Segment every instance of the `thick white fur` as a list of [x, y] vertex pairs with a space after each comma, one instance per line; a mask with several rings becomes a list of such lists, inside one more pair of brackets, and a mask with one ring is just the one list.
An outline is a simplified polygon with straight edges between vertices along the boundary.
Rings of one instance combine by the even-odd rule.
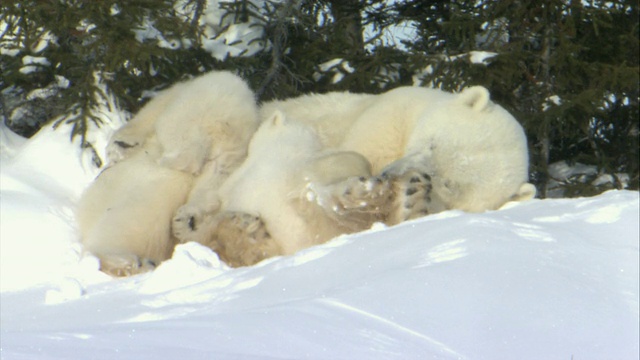
[[[113, 135], [107, 148], [110, 163], [121, 161], [144, 148], [147, 141], [152, 138], [156, 138], [161, 150], [156, 160], [159, 165], [193, 174], [196, 178], [187, 206], [199, 207], [201, 211], [209, 211], [217, 188], [244, 159], [249, 141], [259, 124], [258, 109], [253, 92], [241, 78], [229, 72], [214, 71], [175, 85], [161, 92], [142, 108], [139, 113], [122, 128]], [[123, 143], [128, 145], [122, 148]]]
[[258, 126], [258, 110], [253, 93], [241, 78], [227, 72], [212, 72], [175, 85], [157, 95], [127, 124], [114, 134], [107, 148], [111, 166], [105, 170], [85, 192], [78, 207], [77, 216], [83, 242], [88, 250], [100, 256], [104, 263], [120, 262], [113, 265], [114, 273], [136, 272], [135, 267], [140, 258], [149, 259], [156, 263], [170, 257], [175, 241], [171, 229], [171, 220], [180, 206], [197, 206], [202, 212], [213, 206], [217, 198], [216, 191], [233, 170], [239, 166], [246, 156], [248, 143]]
[[[229, 152], [238, 152], [237, 141], [246, 144], [258, 126], [257, 109], [253, 92], [241, 78], [229, 72], [213, 71], [184, 82], [178, 83], [161, 92], [142, 108], [136, 116], [114, 134], [108, 146], [108, 156], [111, 163], [121, 161], [142, 148], [149, 139], [155, 136], [162, 150], [158, 159], [159, 164], [198, 175], [207, 161], [215, 160], [222, 156], [227, 156]], [[130, 148], [117, 145], [117, 142], [126, 143]]]
[[[527, 141], [522, 127], [506, 110], [490, 101], [488, 90], [479, 86], [466, 89], [455, 98], [422, 114], [416, 125], [416, 131], [409, 137], [406, 148], [405, 160], [399, 160], [403, 167], [413, 163], [428, 164], [428, 171], [434, 174], [433, 183], [434, 191], [452, 208], [470, 211], [481, 211], [498, 208], [510, 200], [526, 200], [535, 197], [535, 187], [528, 183], [528, 150]], [[391, 164], [391, 168], [399, 164]]]
[[457, 95], [438, 90], [416, 87], [401, 87], [379, 95], [370, 95], [343, 93], [314, 94], [288, 100], [265, 103], [260, 110], [263, 119], [277, 109], [314, 128], [320, 136], [326, 148], [357, 152], [363, 155], [371, 162], [374, 174], [383, 173], [398, 175], [411, 169], [427, 172], [433, 179], [434, 193], [441, 197], [446, 207], [470, 211], [481, 211], [498, 208], [509, 200], [525, 200], [535, 196], [535, 188], [528, 182], [528, 153], [525, 135], [521, 126], [506, 110], [490, 101], [488, 90], [480, 86], [469, 88]]
[[369, 219], [356, 211], [356, 219], [365, 221], [354, 221], [347, 215], [343, 217], [334, 211], [338, 205], [336, 198], [342, 196], [342, 181], [354, 178], [371, 176], [370, 165], [366, 159], [360, 155], [352, 152], [338, 152], [324, 150], [319, 138], [313, 129], [301, 123], [285, 119], [283, 114], [277, 112], [261, 124], [250, 143], [248, 156], [245, 162], [228, 178], [219, 191], [221, 211], [247, 213], [259, 216], [265, 224], [268, 232], [281, 248], [283, 254], [291, 254], [303, 248], [324, 242], [340, 234], [361, 230], [369, 227], [373, 221], [373, 216]]
[[[185, 202], [192, 185], [192, 175], [176, 170], [157, 165], [156, 158], [158, 151], [142, 151], [104, 170], [87, 190], [83, 194], [78, 204], [76, 216], [82, 241], [86, 250], [100, 258], [102, 270], [117, 276], [129, 275], [142, 271], [148, 267], [147, 260], [157, 264], [171, 256], [176, 241], [171, 235], [171, 219], [176, 209]], [[146, 145], [147, 150], [153, 148], [152, 139]]]

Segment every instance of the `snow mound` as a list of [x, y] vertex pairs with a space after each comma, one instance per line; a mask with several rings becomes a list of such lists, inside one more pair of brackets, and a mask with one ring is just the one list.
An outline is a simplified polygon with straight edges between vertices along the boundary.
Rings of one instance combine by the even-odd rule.
[[270, 259], [252, 267], [230, 269], [210, 250], [193, 242], [176, 247], [172, 258], [150, 273], [116, 280], [98, 271], [98, 259], [82, 251], [73, 219], [73, 206], [81, 190], [96, 174], [85, 169], [68, 137], [45, 132], [21, 145], [12, 159], [2, 158], [0, 190], [2, 225], [0, 229], [0, 359], [55, 359], [78, 358], [105, 359], [477, 359], [637, 359], [639, 350], [639, 197], [636, 191], [611, 191], [592, 198], [540, 200], [511, 204], [498, 211], [477, 214], [449, 211], [391, 227], [376, 225], [369, 231], [342, 237], [291, 256]]

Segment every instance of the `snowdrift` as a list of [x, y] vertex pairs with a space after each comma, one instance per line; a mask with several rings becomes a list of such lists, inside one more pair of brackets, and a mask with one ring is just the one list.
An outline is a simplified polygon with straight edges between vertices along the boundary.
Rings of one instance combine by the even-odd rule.
[[81, 250], [73, 219], [73, 206], [83, 187], [96, 175], [96, 170], [84, 165], [74, 144], [68, 144], [68, 134], [47, 130], [2, 156], [0, 179], [1, 219], [0, 247], [0, 358], [5, 359], [480, 359], [638, 359], [639, 342], [639, 193], [615, 190], [592, 198], [534, 201], [510, 205], [498, 211], [476, 214], [449, 211], [392, 227], [377, 226], [366, 232], [338, 238], [290, 257], [275, 258], [247, 268], [229, 269], [208, 249], [193, 243], [178, 246], [172, 258], [151, 273], [115, 280], [99, 272], [96, 259]]

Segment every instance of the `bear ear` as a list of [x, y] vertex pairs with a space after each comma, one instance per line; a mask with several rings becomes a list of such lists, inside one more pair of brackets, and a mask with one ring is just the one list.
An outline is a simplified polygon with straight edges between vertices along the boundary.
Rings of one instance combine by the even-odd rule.
[[480, 111], [486, 108], [490, 101], [490, 96], [489, 91], [485, 88], [481, 86], [473, 86], [463, 90], [459, 95], [461, 100], [463, 104], [470, 107], [476, 111]]
[[278, 109], [274, 111], [274, 112], [269, 118], [268, 122], [272, 125], [277, 126], [282, 126], [285, 124], [286, 120], [285, 114], [280, 110]]

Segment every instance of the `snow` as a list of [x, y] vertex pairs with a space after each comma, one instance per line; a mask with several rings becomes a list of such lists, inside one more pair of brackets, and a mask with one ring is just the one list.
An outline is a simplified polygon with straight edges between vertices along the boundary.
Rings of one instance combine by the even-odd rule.
[[467, 60], [473, 64], [487, 65], [490, 63], [488, 60], [498, 55], [498, 53], [485, 51], [471, 51], [467, 53], [461, 53], [463, 54], [453, 56], [449, 56], [445, 58], [448, 61]]
[[55, 75], [55, 82], [52, 82], [44, 88], [35, 89], [29, 92], [26, 97], [27, 100], [41, 99], [45, 99], [58, 94], [58, 90], [61, 89], [68, 88], [70, 84], [70, 81], [64, 77], [59, 75]]
[[[204, 33], [201, 39], [202, 43], [202, 48], [215, 58], [222, 61], [229, 57], [238, 57], [240, 56], [249, 57], [264, 49], [266, 45], [264, 39], [264, 30], [259, 17], [250, 16], [247, 22], [237, 22], [235, 16], [229, 14], [225, 8], [221, 7], [222, 3], [229, 3], [229, 1], [221, 0], [209, 0], [205, 9], [204, 15], [201, 19], [201, 23], [204, 27]], [[248, 8], [261, 9], [263, 4], [254, 1]]]
[[480, 51], [471, 51], [469, 54], [469, 59], [471, 63], [476, 64], [488, 65], [489, 63], [487, 60], [492, 58], [498, 55], [498, 54], [494, 52]]
[[22, 58], [22, 61], [23, 65], [27, 65], [34, 64], [45, 66], [49, 66], [50, 64], [49, 60], [43, 57], [37, 57], [29, 55], [27, 55]]
[[4, 121], [0, 121], [0, 159], [9, 158], [15, 155], [15, 154], [22, 146], [26, 140], [22, 137], [16, 134], [10, 130]]
[[315, 81], [319, 81], [321, 79], [326, 75], [332, 75], [331, 83], [336, 84], [343, 80], [344, 76], [347, 74], [353, 73], [355, 70], [348, 61], [341, 58], [337, 58], [320, 64], [318, 67], [319, 72], [314, 72], [313, 77]]
[[[443, 61], [449, 62], [466, 61], [472, 64], [486, 66], [490, 64], [493, 58], [499, 55], [498, 53], [485, 51], [478, 51], [474, 50], [456, 55], [448, 56], [443, 55], [438, 57]], [[423, 86], [441, 89], [443, 83], [438, 83], [433, 81], [425, 82], [425, 78], [434, 73], [434, 65], [428, 65], [412, 75], [413, 85], [416, 86]]]
[[194, 243], [178, 245], [172, 258], [150, 273], [117, 280], [99, 272], [97, 258], [83, 252], [73, 219], [73, 207], [81, 191], [99, 171], [83, 165], [81, 154], [62, 127], [55, 131], [45, 128], [30, 140], [5, 143], [5, 138], [17, 140], [2, 130], [3, 151], [0, 160], [0, 247], [0, 358], [5, 359], [422, 359], [638, 359], [639, 344], [639, 195], [631, 191], [611, 191], [592, 198], [539, 200], [505, 206], [502, 210], [477, 214], [449, 211], [391, 227], [379, 224], [362, 233], [344, 236], [288, 257], [270, 259], [252, 267], [232, 269], [224, 265], [211, 250]]
[[138, 42], [142, 43], [148, 40], [156, 41], [158, 46], [162, 48], [174, 50], [181, 48], [182, 44], [179, 40], [175, 39], [169, 39], [165, 38], [161, 31], [158, 30], [154, 25], [152, 21], [147, 18], [145, 18], [142, 24], [137, 28], [133, 30], [135, 37]]
[[542, 105], [542, 111], [547, 111], [554, 106], [560, 106], [564, 103], [563, 102], [560, 96], [556, 95], [552, 95], [548, 97], [547, 97]]

